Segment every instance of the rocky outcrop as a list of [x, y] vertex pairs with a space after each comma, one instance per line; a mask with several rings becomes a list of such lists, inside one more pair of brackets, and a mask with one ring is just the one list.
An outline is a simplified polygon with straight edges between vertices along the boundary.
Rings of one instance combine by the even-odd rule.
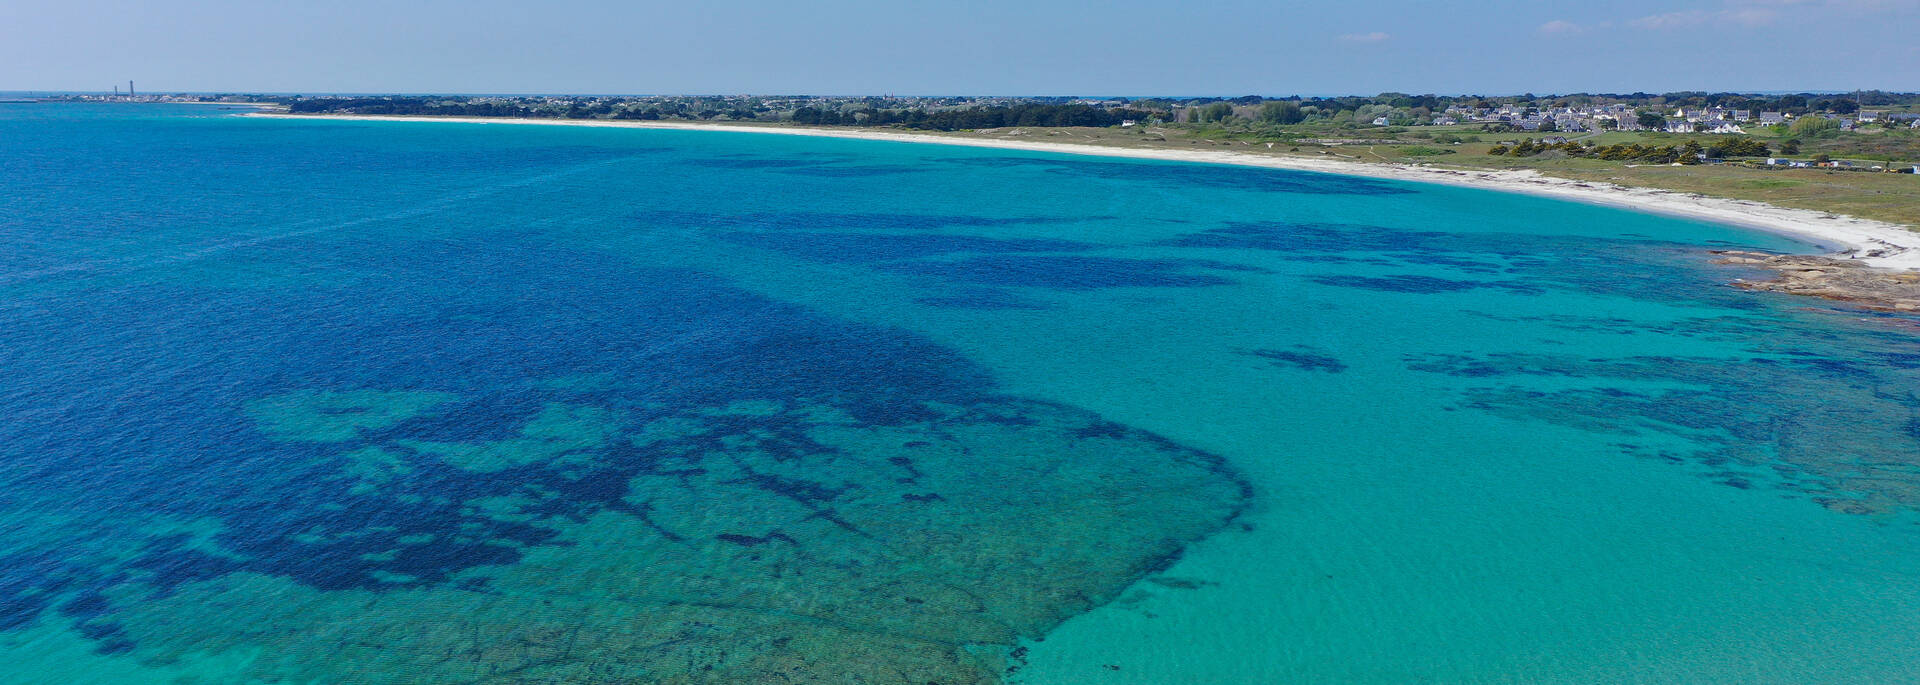
[[1743, 289], [1809, 296], [1845, 302], [1872, 309], [1888, 311], [1920, 311], [1920, 272], [1872, 267], [1857, 261], [1823, 256], [1774, 254], [1754, 251], [1726, 250], [1712, 252], [1717, 258], [1716, 263], [1753, 266], [1773, 271], [1779, 275], [1775, 279], [1758, 281], [1739, 279], [1732, 284]]

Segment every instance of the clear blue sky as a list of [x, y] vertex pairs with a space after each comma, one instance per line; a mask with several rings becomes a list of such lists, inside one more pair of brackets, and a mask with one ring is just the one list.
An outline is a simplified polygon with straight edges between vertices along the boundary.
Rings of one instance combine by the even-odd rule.
[[1499, 94], [1592, 91], [1920, 89], [1920, 0], [1634, 0], [1433, 2], [1410, 0], [1295, 3], [1279, 0], [1053, 2], [1046, 0], [727, 0], [722, 2], [637, 0], [6, 0], [0, 3], [0, 90], [102, 90], [134, 78], [143, 90], [323, 92], [1282, 95], [1410, 92]]

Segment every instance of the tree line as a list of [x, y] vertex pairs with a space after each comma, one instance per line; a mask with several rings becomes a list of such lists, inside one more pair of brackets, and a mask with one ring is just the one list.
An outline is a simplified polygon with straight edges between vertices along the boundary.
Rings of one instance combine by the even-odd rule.
[[1705, 147], [1692, 139], [1680, 145], [1653, 146], [1640, 144], [1586, 145], [1576, 141], [1546, 143], [1528, 139], [1511, 146], [1497, 145], [1489, 150], [1488, 154], [1498, 156], [1529, 157], [1548, 152], [1561, 152], [1568, 156], [1593, 158], [1611, 161], [1635, 161], [1657, 164], [1681, 163], [1690, 165], [1703, 157], [1716, 159], [1735, 157], [1761, 157], [1770, 155], [1771, 151], [1765, 143], [1748, 138], [1730, 138]]
[[850, 111], [800, 107], [790, 117], [794, 123], [806, 125], [895, 126], [915, 129], [944, 131], [1012, 127], [1110, 127], [1132, 120], [1143, 121], [1165, 113], [1127, 108], [1103, 108], [1080, 104], [1020, 104], [1014, 105], [935, 110], [866, 108]]
[[[941, 131], [1011, 127], [1110, 127], [1131, 120], [1143, 121], [1168, 116], [1168, 112], [1129, 108], [1109, 108], [1078, 104], [1029, 103], [1004, 106], [985, 106], [933, 110], [900, 108], [885, 109], [868, 106], [847, 110], [802, 106], [787, 117], [796, 124], [823, 126], [890, 126]], [[542, 103], [538, 107], [502, 100], [471, 101], [413, 97], [302, 98], [287, 103], [290, 112], [302, 114], [340, 113], [372, 115], [563, 118], [606, 118], [624, 120], [709, 119], [757, 120], [760, 114], [746, 109], [697, 111], [672, 103], [642, 108], [603, 101], [570, 104]]]
[[490, 117], [518, 117], [551, 116], [520, 105], [496, 101], [470, 102], [451, 102], [435, 101], [419, 98], [328, 98], [298, 100], [288, 103], [289, 112], [300, 114], [345, 113], [375, 115], [424, 115]]

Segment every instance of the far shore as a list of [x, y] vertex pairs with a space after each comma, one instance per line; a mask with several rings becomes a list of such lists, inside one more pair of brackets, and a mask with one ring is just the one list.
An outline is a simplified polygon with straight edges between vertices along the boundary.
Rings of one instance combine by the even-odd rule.
[[1811, 210], [1785, 208], [1758, 202], [1551, 177], [1529, 171], [1467, 170], [1421, 165], [1360, 162], [1329, 157], [1206, 150], [1157, 150], [1086, 144], [988, 139], [870, 129], [836, 129], [782, 126], [707, 124], [678, 122], [351, 115], [303, 115], [248, 112], [249, 117], [407, 122], [582, 126], [761, 133], [968, 146], [1096, 156], [1119, 157], [1274, 168], [1469, 187], [1542, 196], [1733, 225], [1790, 236], [1868, 266], [1903, 270], [1920, 269], [1920, 234], [1895, 224]]

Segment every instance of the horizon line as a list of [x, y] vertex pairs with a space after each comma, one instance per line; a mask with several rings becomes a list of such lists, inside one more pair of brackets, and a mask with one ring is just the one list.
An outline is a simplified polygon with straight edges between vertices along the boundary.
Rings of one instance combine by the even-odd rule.
[[[778, 93], [774, 92], [708, 93], [481, 92], [375, 91], [273, 91], [251, 90], [144, 90], [145, 95], [341, 97], [719, 97], [931, 98], [954, 97], [979, 98], [1070, 98], [1093, 99], [1122, 98], [1132, 100], [1159, 99], [1231, 99], [1255, 97], [1271, 100], [1299, 98], [1337, 98], [1350, 97], [1371, 98], [1391, 94], [1419, 97], [1525, 97], [1544, 98], [1589, 95], [1603, 96], [1643, 94], [1654, 96], [1681, 93], [1757, 95], [1831, 95], [1872, 92], [1892, 94], [1916, 94], [1920, 91], [1873, 89], [1796, 89], [1756, 90], [1752, 89], [1640, 91], [1594, 91], [1495, 93], [1416, 93], [1404, 91], [1383, 91], [1371, 94], [1353, 93], [1292, 93], [1281, 95], [1242, 93], [1237, 95], [1215, 94], [1168, 95], [1084, 94], [904, 93]], [[5, 94], [88, 95], [127, 94], [111, 90], [0, 89]]]

